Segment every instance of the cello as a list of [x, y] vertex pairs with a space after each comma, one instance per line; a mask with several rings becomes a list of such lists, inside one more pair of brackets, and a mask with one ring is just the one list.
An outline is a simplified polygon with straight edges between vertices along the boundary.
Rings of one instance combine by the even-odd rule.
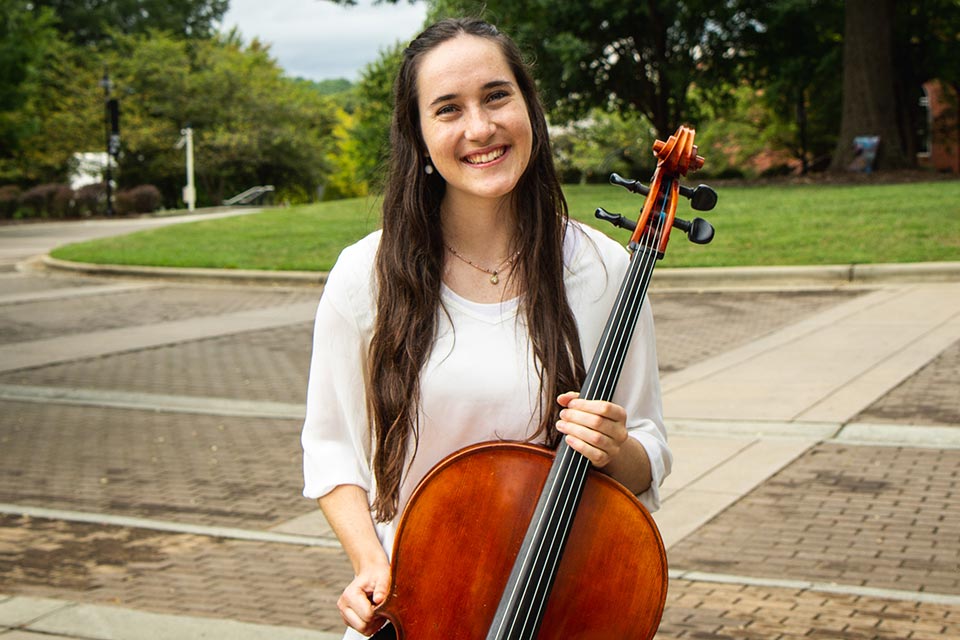
[[[389, 593], [375, 612], [391, 622], [372, 637], [377, 640], [396, 638], [407, 640], [555, 640], [641, 640], [653, 638], [662, 616], [668, 580], [665, 549], [654, 520], [635, 496], [611, 477], [591, 468], [588, 460], [562, 440], [556, 450], [519, 442], [486, 442], [467, 447], [443, 459], [419, 483], [400, 518], [394, 543]], [[713, 240], [713, 227], [700, 217], [688, 222], [675, 217], [679, 195], [689, 198], [694, 209], [709, 210], [716, 204], [716, 192], [703, 184], [694, 189], [679, 185], [679, 177], [704, 165], [693, 143], [695, 130], [683, 126], [665, 142], [657, 140], [652, 147], [658, 164], [649, 186], [613, 174], [610, 181], [646, 198], [637, 222], [598, 208], [595, 216], [634, 232], [627, 246], [633, 255], [580, 392], [580, 398], [611, 400], [655, 265], [664, 255], [672, 227], [682, 229], [694, 243], [705, 244]]]

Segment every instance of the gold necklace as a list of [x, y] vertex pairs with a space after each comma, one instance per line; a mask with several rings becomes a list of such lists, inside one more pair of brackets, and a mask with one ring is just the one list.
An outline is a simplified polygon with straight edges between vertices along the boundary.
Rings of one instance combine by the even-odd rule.
[[445, 247], [457, 258], [478, 270], [490, 275], [489, 281], [494, 286], [499, 283], [499, 273], [503, 270], [505, 266], [512, 266], [520, 254], [519, 250], [512, 256], [506, 259], [497, 266], [497, 268], [492, 270], [479, 265], [473, 262], [459, 253], [449, 245], [445, 243]]

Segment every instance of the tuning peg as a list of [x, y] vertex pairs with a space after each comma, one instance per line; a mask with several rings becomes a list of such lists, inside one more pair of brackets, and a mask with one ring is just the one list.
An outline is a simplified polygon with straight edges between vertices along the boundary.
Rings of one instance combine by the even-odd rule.
[[693, 189], [684, 186], [680, 186], [680, 194], [691, 200], [691, 207], [696, 210], [701, 211], [708, 211], [712, 209], [716, 206], [718, 198], [717, 193], [709, 186], [702, 184]]
[[625, 179], [616, 173], [612, 173], [609, 178], [609, 180], [612, 184], [623, 187], [632, 192], [642, 195], [648, 195], [650, 188], [635, 180]]
[[712, 241], [715, 233], [714, 227], [704, 219], [698, 217], [690, 221], [674, 218], [673, 226], [685, 232], [691, 242], [698, 244], [707, 244]]
[[633, 232], [636, 228], [636, 223], [620, 214], [611, 213], [602, 208], [598, 207], [595, 212], [595, 217], [602, 220], [609, 222], [617, 227], [626, 229]]

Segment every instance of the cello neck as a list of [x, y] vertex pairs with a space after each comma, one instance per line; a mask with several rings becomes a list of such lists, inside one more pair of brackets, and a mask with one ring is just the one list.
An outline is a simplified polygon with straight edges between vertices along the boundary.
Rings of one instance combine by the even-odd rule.
[[[561, 440], [534, 514], [486, 640], [533, 640], [536, 636], [585, 484], [590, 466], [588, 459]], [[581, 398], [610, 400], [616, 387], [657, 259], [658, 236], [655, 241], [644, 241], [635, 250], [581, 390]]]

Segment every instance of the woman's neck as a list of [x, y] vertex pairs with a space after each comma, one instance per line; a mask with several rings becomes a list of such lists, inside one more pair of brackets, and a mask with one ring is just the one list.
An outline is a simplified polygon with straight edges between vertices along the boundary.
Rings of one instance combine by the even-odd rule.
[[441, 218], [444, 242], [451, 248], [475, 259], [491, 263], [505, 259], [516, 250], [514, 243], [516, 217], [509, 197], [496, 200], [476, 198], [445, 198], [441, 206]]
[[516, 297], [520, 292], [519, 282], [512, 277], [517, 258], [515, 242], [516, 217], [508, 198], [497, 201], [479, 199], [459, 200], [445, 199], [441, 206], [441, 218], [443, 239], [446, 246], [442, 279], [447, 286], [462, 297], [480, 303], [500, 302]]

